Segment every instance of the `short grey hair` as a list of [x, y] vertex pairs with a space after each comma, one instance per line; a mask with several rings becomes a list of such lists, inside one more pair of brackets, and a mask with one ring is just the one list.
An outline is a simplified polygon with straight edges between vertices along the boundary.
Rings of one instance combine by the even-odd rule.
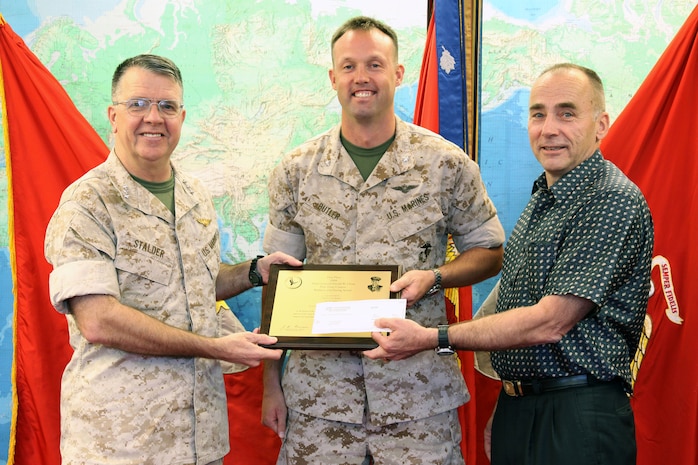
[[132, 67], [138, 67], [162, 76], [169, 77], [183, 89], [183, 83], [180, 70], [172, 60], [158, 55], [148, 54], [142, 54], [127, 59], [118, 65], [113, 75], [111, 90], [113, 99], [116, 98], [116, 94], [121, 80], [125, 72]]

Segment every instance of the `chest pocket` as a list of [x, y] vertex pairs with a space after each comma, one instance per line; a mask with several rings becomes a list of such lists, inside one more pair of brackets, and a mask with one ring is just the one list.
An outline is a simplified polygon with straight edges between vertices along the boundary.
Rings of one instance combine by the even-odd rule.
[[[401, 213], [399, 217], [388, 224], [388, 228], [393, 239], [396, 242], [402, 241], [411, 236], [422, 236], [421, 240], [435, 240], [441, 236], [442, 232], [439, 226], [444, 218], [443, 213], [438, 203], [434, 199], [430, 198], [426, 203], [406, 213]], [[423, 236], [427, 229], [429, 235], [434, 236], [429, 238]]]
[[209, 271], [209, 276], [214, 283], [219, 272], [220, 264], [219, 253], [218, 255], [210, 254], [206, 256], [202, 256], [204, 262], [208, 271]]
[[127, 251], [125, 250], [118, 251], [114, 263], [116, 269], [127, 273], [133, 276], [145, 279], [165, 286], [169, 284], [172, 278], [173, 268], [171, 263], [168, 263], [164, 257], [164, 252], [162, 258], [158, 258], [158, 249], [153, 249], [154, 254], [145, 251], [132, 249]]
[[309, 251], [316, 247], [330, 245], [336, 247], [341, 247], [344, 239], [348, 234], [351, 224], [351, 219], [346, 217], [346, 213], [344, 207], [333, 203], [321, 202], [314, 200], [302, 204], [294, 219], [302, 228], [305, 234], [306, 245]]
[[198, 255], [204, 263], [210, 274], [212, 281], [215, 281], [219, 271], [220, 265], [220, 250], [219, 233], [218, 229], [215, 229], [215, 234], [211, 234], [207, 231], [197, 232], [197, 237], [203, 238], [206, 233], [210, 236], [198, 249]]

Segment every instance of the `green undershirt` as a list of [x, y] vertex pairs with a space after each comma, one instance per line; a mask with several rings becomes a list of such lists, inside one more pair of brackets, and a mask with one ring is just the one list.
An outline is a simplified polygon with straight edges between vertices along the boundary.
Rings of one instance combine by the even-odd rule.
[[375, 147], [369, 148], [358, 147], [346, 140], [340, 132], [340, 139], [342, 144], [345, 148], [354, 162], [360, 172], [364, 181], [369, 177], [385, 152], [395, 139], [395, 134], [385, 142]]
[[130, 176], [137, 182], [158, 198], [170, 211], [174, 216], [174, 175], [172, 172], [170, 179], [164, 182], [152, 182], [144, 180], [132, 175]]

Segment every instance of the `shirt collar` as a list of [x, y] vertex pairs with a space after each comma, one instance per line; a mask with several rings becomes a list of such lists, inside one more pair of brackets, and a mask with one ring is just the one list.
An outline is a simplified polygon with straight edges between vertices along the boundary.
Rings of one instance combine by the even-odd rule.
[[546, 179], [544, 172], [533, 182], [532, 195], [539, 190], [544, 189], [549, 190], [553, 197], [560, 200], [570, 197], [581, 188], [591, 184], [594, 173], [601, 169], [604, 161], [601, 151], [597, 149], [591, 156], [569, 172], [564, 175], [549, 188]]

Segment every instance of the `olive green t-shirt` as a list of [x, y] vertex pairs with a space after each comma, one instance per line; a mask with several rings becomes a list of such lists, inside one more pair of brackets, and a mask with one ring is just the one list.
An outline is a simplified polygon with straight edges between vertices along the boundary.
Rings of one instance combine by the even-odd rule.
[[131, 176], [134, 180], [144, 187], [159, 199], [170, 211], [174, 216], [174, 173], [172, 173], [170, 179], [164, 182], [152, 182], [144, 180], [132, 175]]
[[364, 148], [353, 145], [340, 134], [341, 143], [347, 151], [362, 175], [364, 181], [368, 178], [389, 146], [391, 145], [395, 138], [395, 134], [384, 143], [372, 148]]

